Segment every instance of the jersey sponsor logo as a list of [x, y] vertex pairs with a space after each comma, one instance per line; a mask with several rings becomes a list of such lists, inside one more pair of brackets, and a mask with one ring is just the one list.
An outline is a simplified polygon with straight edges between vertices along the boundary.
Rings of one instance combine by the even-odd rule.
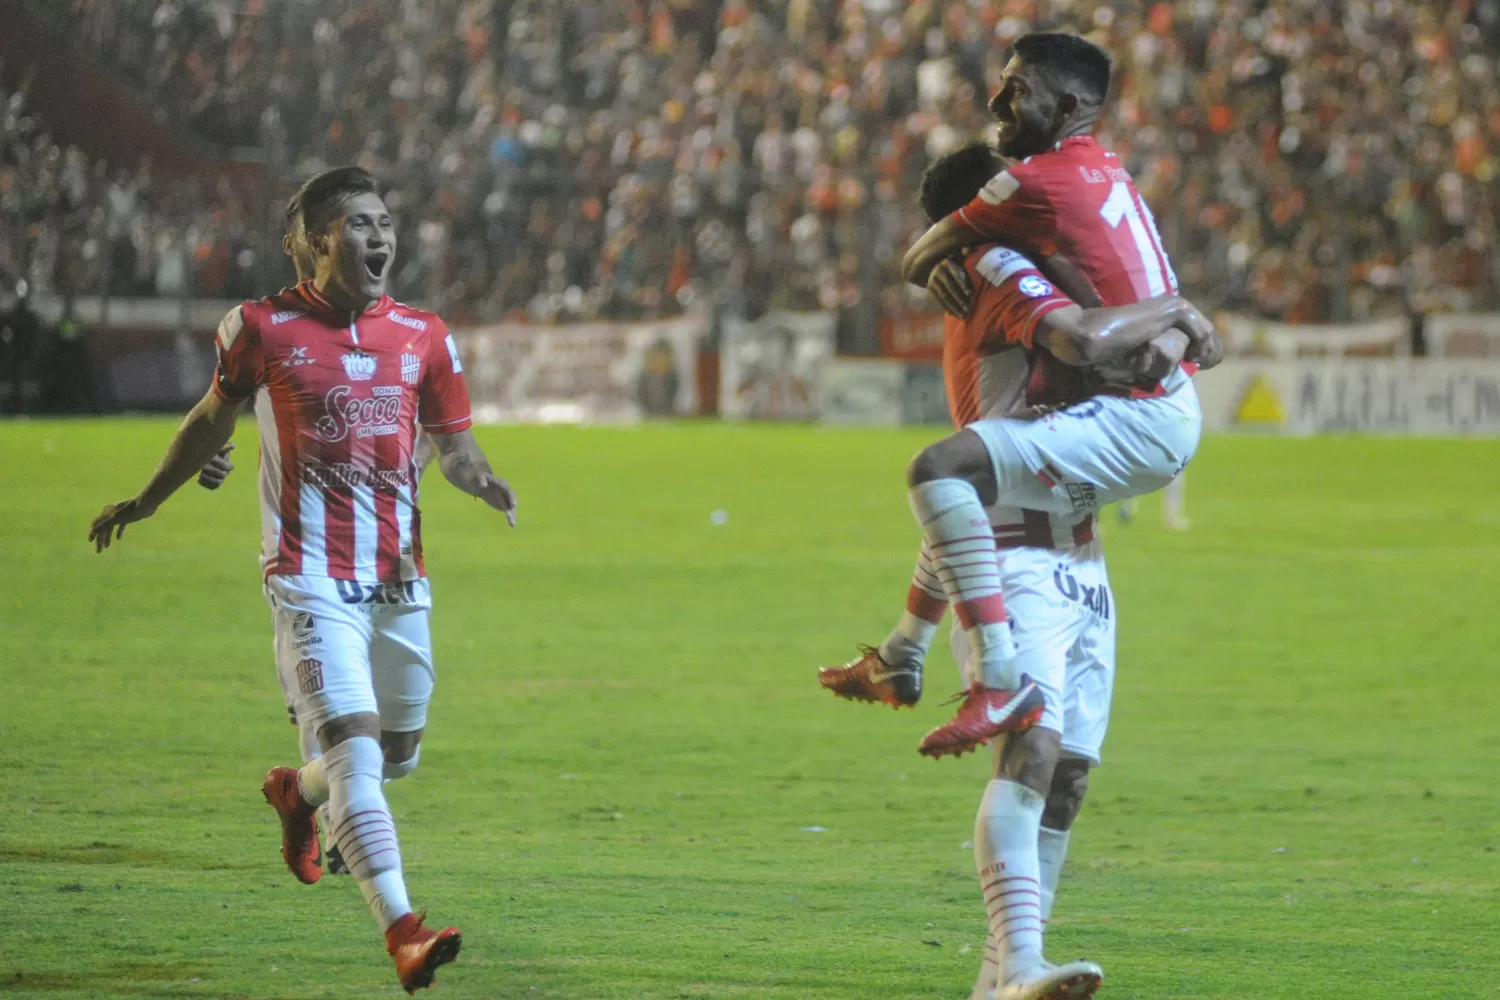
[[277, 326], [294, 319], [301, 318], [307, 314], [299, 310], [281, 310], [273, 313], [270, 318], [270, 322], [272, 326]]
[[1063, 566], [1054, 568], [1053, 581], [1058, 591], [1066, 600], [1083, 606], [1106, 621], [1110, 619], [1112, 603], [1107, 585], [1101, 584], [1095, 587], [1080, 584], [1076, 577]]
[[325, 415], [317, 420], [315, 428], [320, 438], [327, 443], [336, 443], [344, 440], [352, 431], [357, 438], [391, 435], [399, 433], [402, 397], [398, 395], [379, 396], [365, 399], [352, 398], [353, 388], [346, 385], [332, 388], [325, 398]]
[[314, 658], [304, 658], [297, 663], [296, 671], [299, 689], [303, 694], [310, 695], [322, 690], [324, 684], [322, 668], [322, 661]]
[[334, 582], [344, 604], [355, 605], [399, 605], [416, 603], [415, 588], [414, 582], [394, 583], [362, 584], [358, 582], [339, 579]]
[[299, 644], [305, 644], [315, 637], [316, 621], [315, 616], [308, 612], [296, 612], [292, 619], [291, 630], [293, 641]]
[[368, 485], [378, 489], [393, 491], [401, 487], [412, 485], [414, 480], [409, 467], [395, 468], [381, 468], [349, 462], [322, 463], [318, 462], [304, 462], [301, 468], [303, 480], [323, 488]]
[[1020, 182], [1008, 171], [1003, 171], [990, 180], [980, 192], [979, 197], [989, 204], [1000, 204], [1012, 196], [1021, 187]]
[[393, 321], [409, 328], [420, 331], [425, 331], [428, 325], [425, 321], [412, 317], [392, 312], [389, 315]]
[[1065, 483], [1064, 488], [1069, 498], [1074, 513], [1092, 512], [1098, 508], [1097, 488], [1094, 484], [1085, 482]]
[[407, 353], [402, 353], [400, 357], [401, 363], [401, 378], [406, 384], [415, 385], [419, 384], [421, 360], [419, 355]]
[[307, 366], [315, 363], [315, 359], [307, 357], [308, 346], [292, 346], [287, 357], [281, 362], [284, 368]]
[[461, 374], [463, 371], [460, 355], [455, 342], [451, 334], [445, 338], [445, 342], [452, 364], [452, 369], [454, 374]]
[[1022, 295], [1032, 298], [1038, 298], [1053, 294], [1054, 289], [1052, 285], [1044, 279], [1034, 275], [1028, 275], [1021, 278], [1017, 286]]
[[376, 358], [363, 352], [357, 351], [341, 355], [341, 363], [349, 378], [354, 381], [367, 381], [374, 377], [376, 366]]

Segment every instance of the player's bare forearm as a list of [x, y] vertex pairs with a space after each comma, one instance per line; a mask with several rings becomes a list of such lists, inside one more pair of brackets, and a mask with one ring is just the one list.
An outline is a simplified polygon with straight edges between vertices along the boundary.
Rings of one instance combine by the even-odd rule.
[[211, 389], [187, 416], [174, 437], [161, 463], [142, 491], [130, 499], [108, 505], [91, 523], [89, 538], [99, 552], [110, 545], [111, 540], [121, 538], [126, 525], [150, 517], [168, 497], [201, 471], [206, 463], [230, 440], [242, 402], [227, 402]]
[[437, 451], [430, 435], [421, 432], [418, 437], [413, 456], [413, 461], [417, 468], [419, 478], [424, 475], [427, 469], [437, 456]]
[[973, 241], [973, 237], [950, 218], [945, 218], [932, 225], [904, 255], [902, 263], [902, 278], [909, 283], [926, 288], [933, 271], [942, 260], [962, 252], [966, 246]]
[[1085, 366], [1116, 362], [1173, 329], [1180, 330], [1189, 341], [1189, 349], [1215, 336], [1212, 325], [1192, 304], [1178, 296], [1170, 295], [1149, 299], [1126, 306], [1085, 310], [1075, 305], [1052, 311], [1042, 318], [1035, 333], [1035, 342], [1068, 365]]
[[484, 453], [474, 438], [471, 429], [449, 434], [429, 434], [438, 458], [439, 466], [445, 478], [458, 489], [484, 501], [492, 507], [505, 513], [510, 524], [514, 525], [516, 518], [516, 495], [507, 482], [494, 474]]
[[227, 402], [211, 389], [188, 414], [171, 442], [161, 463], [137, 499], [146, 510], [153, 511], [173, 493], [195, 476], [231, 440], [241, 403]]

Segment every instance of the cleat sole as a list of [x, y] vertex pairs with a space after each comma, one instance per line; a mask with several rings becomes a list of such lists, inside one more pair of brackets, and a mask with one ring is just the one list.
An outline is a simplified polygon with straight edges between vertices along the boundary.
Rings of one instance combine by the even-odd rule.
[[1102, 979], [1096, 975], [1086, 974], [1081, 974], [1059, 984], [1046, 994], [1043, 1000], [1090, 1000], [1102, 985]]
[[434, 983], [437, 969], [456, 960], [462, 945], [462, 937], [459, 932], [438, 941], [428, 953], [422, 967], [412, 978], [410, 982], [402, 984], [409, 995], [414, 995], [417, 989], [430, 989]]

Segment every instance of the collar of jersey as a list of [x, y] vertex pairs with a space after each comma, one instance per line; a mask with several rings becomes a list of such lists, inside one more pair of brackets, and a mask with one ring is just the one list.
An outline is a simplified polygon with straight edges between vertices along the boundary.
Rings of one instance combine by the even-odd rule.
[[[301, 298], [322, 318], [335, 320], [340, 325], [352, 319], [347, 312], [336, 309], [329, 300], [315, 287], [313, 280], [309, 280], [296, 285], [295, 292]], [[394, 305], [394, 301], [387, 295], [378, 300], [356, 318], [375, 317], [382, 316], [389, 312]]]
[[1054, 151], [1061, 150], [1069, 145], [1082, 144], [1096, 145], [1097, 141], [1092, 134], [1071, 136], [1057, 143], [1053, 147]]

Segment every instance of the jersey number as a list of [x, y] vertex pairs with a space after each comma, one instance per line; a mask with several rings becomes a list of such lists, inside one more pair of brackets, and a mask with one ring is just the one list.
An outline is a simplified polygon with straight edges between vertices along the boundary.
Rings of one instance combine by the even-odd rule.
[[1149, 297], [1178, 291], [1177, 280], [1164, 251], [1154, 219], [1143, 203], [1138, 205], [1125, 181], [1115, 181], [1109, 196], [1100, 209], [1100, 215], [1111, 228], [1118, 229], [1122, 222], [1126, 224], [1144, 268]]

